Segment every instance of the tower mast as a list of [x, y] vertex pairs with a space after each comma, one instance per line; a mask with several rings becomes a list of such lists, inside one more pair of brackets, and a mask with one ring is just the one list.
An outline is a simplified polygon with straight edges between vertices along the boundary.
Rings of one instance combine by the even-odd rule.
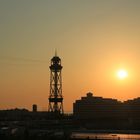
[[63, 108], [63, 103], [62, 88], [62, 79], [61, 72], [62, 68], [61, 63], [61, 59], [58, 57], [56, 52], [55, 51], [55, 55], [51, 60], [51, 64], [49, 68], [50, 68], [50, 87], [49, 102], [49, 106], [48, 110], [49, 112], [53, 112], [57, 113], [62, 114], [64, 113]]

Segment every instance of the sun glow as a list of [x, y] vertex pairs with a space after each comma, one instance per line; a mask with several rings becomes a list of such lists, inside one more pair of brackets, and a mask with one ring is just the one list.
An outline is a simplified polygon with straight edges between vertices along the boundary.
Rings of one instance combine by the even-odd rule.
[[118, 78], [122, 80], [126, 78], [128, 75], [127, 71], [123, 69], [119, 70], [118, 69], [117, 76]]

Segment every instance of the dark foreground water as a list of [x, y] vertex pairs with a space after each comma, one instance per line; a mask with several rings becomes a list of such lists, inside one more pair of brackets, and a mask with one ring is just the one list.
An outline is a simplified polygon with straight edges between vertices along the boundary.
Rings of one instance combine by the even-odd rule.
[[113, 133], [115, 134], [111, 133], [113, 134], [105, 133], [82, 133], [74, 132], [76, 133], [72, 133], [71, 138], [76, 139], [95, 139], [110, 140], [140, 140], [140, 134], [117, 134]]

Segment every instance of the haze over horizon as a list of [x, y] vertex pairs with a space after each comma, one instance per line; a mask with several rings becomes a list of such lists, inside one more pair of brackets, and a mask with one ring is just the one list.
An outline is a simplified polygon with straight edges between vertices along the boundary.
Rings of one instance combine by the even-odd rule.
[[[95, 96], [99, 96], [107, 98], [114, 98], [122, 101], [139, 97], [140, 93], [140, 73], [140, 38], [139, 40], [140, 33], [140, 0], [79, 0], [74, 1], [56, 0], [51, 1], [47, 0], [32, 0], [28, 1], [8, 0], [6, 1], [0, 1], [0, 72], [1, 77], [0, 84], [0, 109], [15, 108], [15, 107], [31, 109], [32, 104], [37, 104], [40, 110], [48, 110], [48, 104], [50, 72], [49, 68], [51, 59], [54, 55], [56, 49], [57, 49], [58, 55], [61, 59], [63, 68], [62, 71], [63, 84], [64, 108], [65, 111], [72, 111], [72, 105], [75, 100], [79, 99], [88, 92], [92, 92]], [[121, 69], [126, 71], [128, 75], [122, 80], [117, 77], [117, 72]]]

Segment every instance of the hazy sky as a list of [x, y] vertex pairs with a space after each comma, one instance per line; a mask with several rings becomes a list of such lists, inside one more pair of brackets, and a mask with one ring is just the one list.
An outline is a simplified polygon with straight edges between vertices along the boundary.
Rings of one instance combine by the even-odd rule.
[[[56, 47], [58, 54], [62, 58], [63, 72], [62, 70], [63, 82], [64, 110], [67, 111], [72, 111], [72, 105], [75, 100], [80, 98], [90, 91], [94, 93], [95, 96], [99, 96], [111, 98], [115, 98], [119, 100], [125, 100], [135, 98], [140, 95], [140, 15], [140, 0], [68, 0], [26, 0], [22, 1], [16, 0], [0, 0], [0, 109], [23, 107], [30, 109], [33, 103], [38, 105], [40, 110], [47, 110], [48, 106], [49, 86], [49, 82], [50, 74], [49, 70], [50, 60], [53, 56]], [[127, 78], [123, 80], [119, 80], [116, 73], [119, 68], [127, 70], [128, 74]]]

